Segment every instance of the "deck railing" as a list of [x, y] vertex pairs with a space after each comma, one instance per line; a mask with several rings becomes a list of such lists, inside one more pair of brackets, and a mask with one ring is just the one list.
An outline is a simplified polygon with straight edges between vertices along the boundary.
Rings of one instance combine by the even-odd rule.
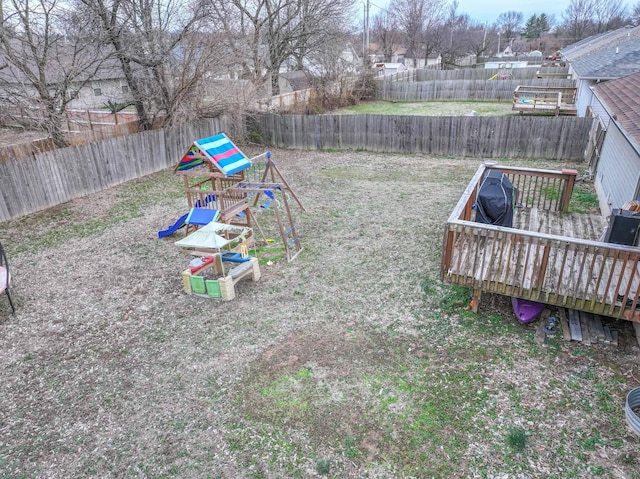
[[512, 110], [522, 112], [553, 112], [557, 116], [563, 113], [568, 113], [575, 114], [576, 91], [576, 87], [547, 87], [527, 85], [525, 86], [520, 85], [516, 87], [513, 96], [513, 103]]
[[228, 217], [232, 217], [245, 209], [248, 206], [246, 194], [231, 190], [216, 191], [212, 190], [203, 190], [195, 188], [185, 189], [189, 207], [200, 207], [220, 210], [221, 215]]
[[[640, 275], [638, 268], [640, 261], [640, 248], [619, 245], [586, 239], [555, 235], [471, 222], [476, 195], [487, 167], [483, 165], [477, 171], [445, 225], [441, 274], [442, 281], [469, 287], [474, 291], [474, 310], [476, 310], [482, 292], [497, 293], [640, 322]], [[566, 213], [576, 173], [510, 168], [493, 167], [509, 175], [513, 183], [525, 185], [522, 204]], [[554, 181], [561, 201], [549, 203], [539, 198], [548, 194], [548, 188], [555, 188]]]

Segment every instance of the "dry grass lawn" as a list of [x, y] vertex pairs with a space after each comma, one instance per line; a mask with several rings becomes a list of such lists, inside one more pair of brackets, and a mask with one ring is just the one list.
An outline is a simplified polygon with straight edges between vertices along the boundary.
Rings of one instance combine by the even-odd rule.
[[[259, 282], [240, 282], [236, 300], [222, 302], [184, 295], [180, 275], [190, 259], [173, 244], [184, 232], [159, 240], [156, 233], [187, 211], [180, 180], [168, 170], [49, 210], [0, 225], [0, 237], [11, 259], [17, 315], [11, 318], [5, 297], [0, 298], [0, 478], [313, 478], [425, 478], [429, 477], [500, 478], [640, 478], [640, 440], [625, 426], [624, 395], [640, 383], [640, 355], [627, 323], [617, 323], [621, 333], [620, 347], [587, 346], [555, 339], [540, 347], [534, 340], [534, 325], [521, 326], [510, 312], [508, 298], [487, 295], [477, 316], [468, 311], [468, 291], [440, 284], [438, 277], [443, 223], [478, 165], [478, 160], [416, 156], [274, 151], [274, 159], [307, 208], [307, 214], [294, 209], [304, 250], [292, 264], [282, 260], [282, 246], [273, 226], [272, 210], [261, 210], [260, 224], [275, 242], [260, 254], [263, 275]], [[514, 164], [557, 169], [582, 165], [529, 162]]]

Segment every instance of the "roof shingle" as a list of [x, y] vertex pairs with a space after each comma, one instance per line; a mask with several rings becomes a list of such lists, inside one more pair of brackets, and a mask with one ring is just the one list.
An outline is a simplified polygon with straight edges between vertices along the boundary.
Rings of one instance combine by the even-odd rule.
[[634, 73], [618, 79], [609, 81], [595, 85], [593, 88], [594, 93], [613, 117], [635, 141], [637, 145], [640, 145], [640, 73]]

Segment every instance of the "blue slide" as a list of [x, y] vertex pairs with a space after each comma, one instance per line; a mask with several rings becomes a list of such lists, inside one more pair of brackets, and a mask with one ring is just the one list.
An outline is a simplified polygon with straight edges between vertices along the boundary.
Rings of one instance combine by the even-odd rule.
[[188, 217], [189, 213], [187, 213], [180, 217], [173, 225], [166, 229], [158, 232], [158, 238], [163, 238], [163, 237], [171, 235], [184, 226], [185, 226], [187, 217]]

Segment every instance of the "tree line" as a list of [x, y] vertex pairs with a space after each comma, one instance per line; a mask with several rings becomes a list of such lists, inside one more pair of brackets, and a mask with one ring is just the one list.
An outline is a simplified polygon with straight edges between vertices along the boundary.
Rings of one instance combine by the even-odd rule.
[[371, 38], [386, 61], [391, 61], [395, 53], [401, 48], [405, 51], [405, 57], [411, 59], [414, 66], [433, 55], [440, 55], [445, 68], [455, 68], [457, 60], [467, 55], [486, 56], [502, 51], [508, 46], [514, 51], [527, 52], [532, 50], [553, 51], [592, 35], [630, 25], [640, 25], [640, 1], [630, 8], [621, 0], [571, 0], [559, 19], [553, 15], [545, 13], [535, 14], [525, 20], [522, 12], [512, 11], [502, 12], [492, 24], [475, 21], [468, 14], [459, 11], [458, 0], [391, 0], [388, 6], [375, 15], [371, 23]]
[[[243, 89], [253, 98], [279, 94], [278, 74], [282, 69], [307, 70], [327, 92], [330, 82], [343, 76], [346, 68], [341, 56], [346, 44], [357, 44], [365, 28], [360, 22], [359, 5], [355, 0], [1, 0], [0, 9], [0, 103], [40, 111], [39, 124], [59, 146], [65, 145], [63, 118], [68, 107], [82, 89], [101, 79], [121, 79], [128, 98], [126, 104], [106, 100], [104, 107], [114, 112], [126, 107], [135, 108], [141, 129], [171, 125], [191, 118], [218, 115], [224, 108], [242, 109], [225, 89], [214, 94], [208, 88], [215, 79], [228, 77], [242, 80]], [[591, 35], [631, 23], [640, 24], [640, 1], [630, 9], [620, 0], [571, 0], [560, 20], [541, 12], [525, 20], [521, 12], [513, 11], [503, 12], [492, 25], [479, 23], [460, 10], [458, 0], [391, 0], [387, 7], [372, 19], [370, 36], [388, 62], [400, 46], [415, 65], [433, 55], [440, 55], [445, 68], [454, 68], [459, 58], [470, 55], [484, 56], [510, 46], [514, 51], [553, 50]], [[365, 63], [372, 51], [363, 51]], [[367, 20], [365, 36], [369, 39], [369, 24]]]
[[79, 91], [97, 79], [123, 78], [130, 102], [124, 105], [108, 102], [105, 106], [114, 110], [128, 106], [135, 108], [141, 130], [151, 128], [153, 124], [169, 125], [197, 116], [217, 114], [216, 105], [204, 101], [207, 83], [235, 72], [260, 94], [270, 82], [272, 94], [279, 94], [278, 73], [286, 62], [315, 64], [318, 71], [327, 73], [333, 66], [335, 59], [328, 58], [327, 51], [336, 51], [353, 29], [353, 0], [1, 0], [0, 9], [0, 101], [27, 109], [36, 106], [44, 115], [39, 126], [47, 131], [56, 144], [64, 146], [63, 121], [64, 113]]

